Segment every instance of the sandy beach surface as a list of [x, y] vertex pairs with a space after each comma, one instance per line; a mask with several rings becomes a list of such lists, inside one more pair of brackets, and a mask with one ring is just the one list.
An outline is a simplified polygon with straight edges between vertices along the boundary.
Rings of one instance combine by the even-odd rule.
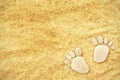
[[[0, 0], [0, 80], [120, 80], [120, 0]], [[71, 50], [73, 50], [77, 47], [80, 47], [83, 52], [83, 57], [88, 64], [90, 68], [90, 72], [86, 74], [80, 74], [74, 71], [69, 67], [65, 71], [64, 66], [64, 62], [66, 54]], [[110, 48], [110, 53], [105, 62], [99, 64], [93, 61], [93, 54], [95, 46], [91, 44], [91, 39], [98, 36], [102, 36], [112, 41], [115, 47], [115, 51]]]

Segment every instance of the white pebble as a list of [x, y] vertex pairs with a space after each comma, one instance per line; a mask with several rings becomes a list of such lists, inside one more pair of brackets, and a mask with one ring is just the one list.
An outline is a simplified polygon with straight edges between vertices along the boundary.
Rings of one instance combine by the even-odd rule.
[[80, 57], [75, 57], [77, 58], [73, 59], [71, 66], [72, 69], [77, 72], [82, 73], [88, 73], [89, 71], [89, 67], [86, 62], [83, 58], [79, 56]]
[[105, 38], [104, 41], [105, 44], [109, 43], [108, 42], [108, 38]]
[[81, 56], [82, 54], [82, 50], [80, 48], [76, 48], [75, 51], [76, 56]]
[[98, 36], [98, 41], [100, 44], [103, 43], [103, 38], [100, 36]]
[[112, 44], [112, 42], [109, 42], [108, 46], [111, 46]]
[[94, 61], [100, 63], [100, 62], [104, 62], [106, 59], [109, 53], [109, 48], [107, 46], [103, 45], [100, 45], [96, 47], [94, 51]]
[[67, 64], [70, 62], [67, 60], [64, 61], [66, 65]]
[[70, 55], [66, 55], [66, 57], [68, 60], [72, 58], [71, 57]]
[[92, 40], [92, 43], [95, 45], [97, 45], [97, 41], [94, 37]]
[[71, 57], [75, 57], [75, 53], [72, 51], [70, 51], [69, 54]]

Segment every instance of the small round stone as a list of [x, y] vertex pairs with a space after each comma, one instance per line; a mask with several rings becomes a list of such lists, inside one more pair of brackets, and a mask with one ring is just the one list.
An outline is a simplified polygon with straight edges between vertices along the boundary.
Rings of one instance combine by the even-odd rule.
[[104, 41], [105, 44], [109, 43], [108, 42], [108, 38], [105, 38]]
[[82, 54], [82, 50], [80, 48], [76, 48], [75, 51], [76, 56], [81, 56]]
[[108, 46], [111, 46], [112, 44], [112, 42], [109, 42]]
[[66, 55], [66, 57], [68, 60], [72, 58], [71, 57], [70, 55]]
[[68, 64], [70, 62], [67, 60], [65, 60], [65, 64]]
[[97, 45], [97, 41], [94, 37], [92, 40], [92, 43], [95, 45]]
[[103, 43], [103, 37], [102, 36], [98, 36], [98, 41], [100, 44]]
[[70, 51], [69, 54], [71, 57], [75, 57], [75, 53], [72, 51]]

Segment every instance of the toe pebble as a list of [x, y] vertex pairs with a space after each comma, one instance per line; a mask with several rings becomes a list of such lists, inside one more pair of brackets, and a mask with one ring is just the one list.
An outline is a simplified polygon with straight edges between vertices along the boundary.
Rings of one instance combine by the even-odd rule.
[[100, 36], [98, 36], [98, 41], [100, 44], [103, 43], [103, 38]]
[[108, 38], [105, 38], [104, 41], [105, 44], [109, 43], [108, 42]]
[[69, 54], [71, 57], [75, 57], [75, 53], [71, 51], [70, 50]]
[[112, 44], [112, 42], [109, 42], [108, 46], [111, 46]]
[[67, 60], [65, 60], [65, 64], [68, 64], [70, 62]]
[[94, 37], [92, 40], [92, 43], [95, 45], [97, 45], [97, 41]]
[[66, 55], [66, 57], [69, 61], [71, 58], [71, 56], [70, 55]]
[[82, 50], [80, 48], [76, 48], [75, 51], [76, 56], [81, 56], [82, 54]]
[[80, 57], [76, 57], [75, 60], [74, 58], [71, 64], [71, 68], [77, 72], [81, 73], [85, 73], [89, 72], [89, 68], [86, 62], [83, 58], [79, 56]]

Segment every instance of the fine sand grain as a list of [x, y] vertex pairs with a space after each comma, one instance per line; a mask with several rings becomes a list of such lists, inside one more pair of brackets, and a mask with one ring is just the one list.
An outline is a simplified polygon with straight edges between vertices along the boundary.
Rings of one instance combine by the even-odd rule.
[[[0, 80], [120, 80], [120, 0], [0, 0]], [[72, 70], [68, 66], [68, 69], [64, 69], [64, 62], [66, 54], [70, 51], [75, 49], [76, 47], [80, 47], [82, 50], [84, 55], [83, 56], [90, 68], [90, 72], [86, 74], [81, 74], [76, 72]], [[105, 62], [99, 64], [93, 61], [93, 54], [95, 46], [92, 44], [91, 39], [98, 36], [102, 36], [112, 41], [115, 47], [115, 50], [110, 49], [110, 53]]]

